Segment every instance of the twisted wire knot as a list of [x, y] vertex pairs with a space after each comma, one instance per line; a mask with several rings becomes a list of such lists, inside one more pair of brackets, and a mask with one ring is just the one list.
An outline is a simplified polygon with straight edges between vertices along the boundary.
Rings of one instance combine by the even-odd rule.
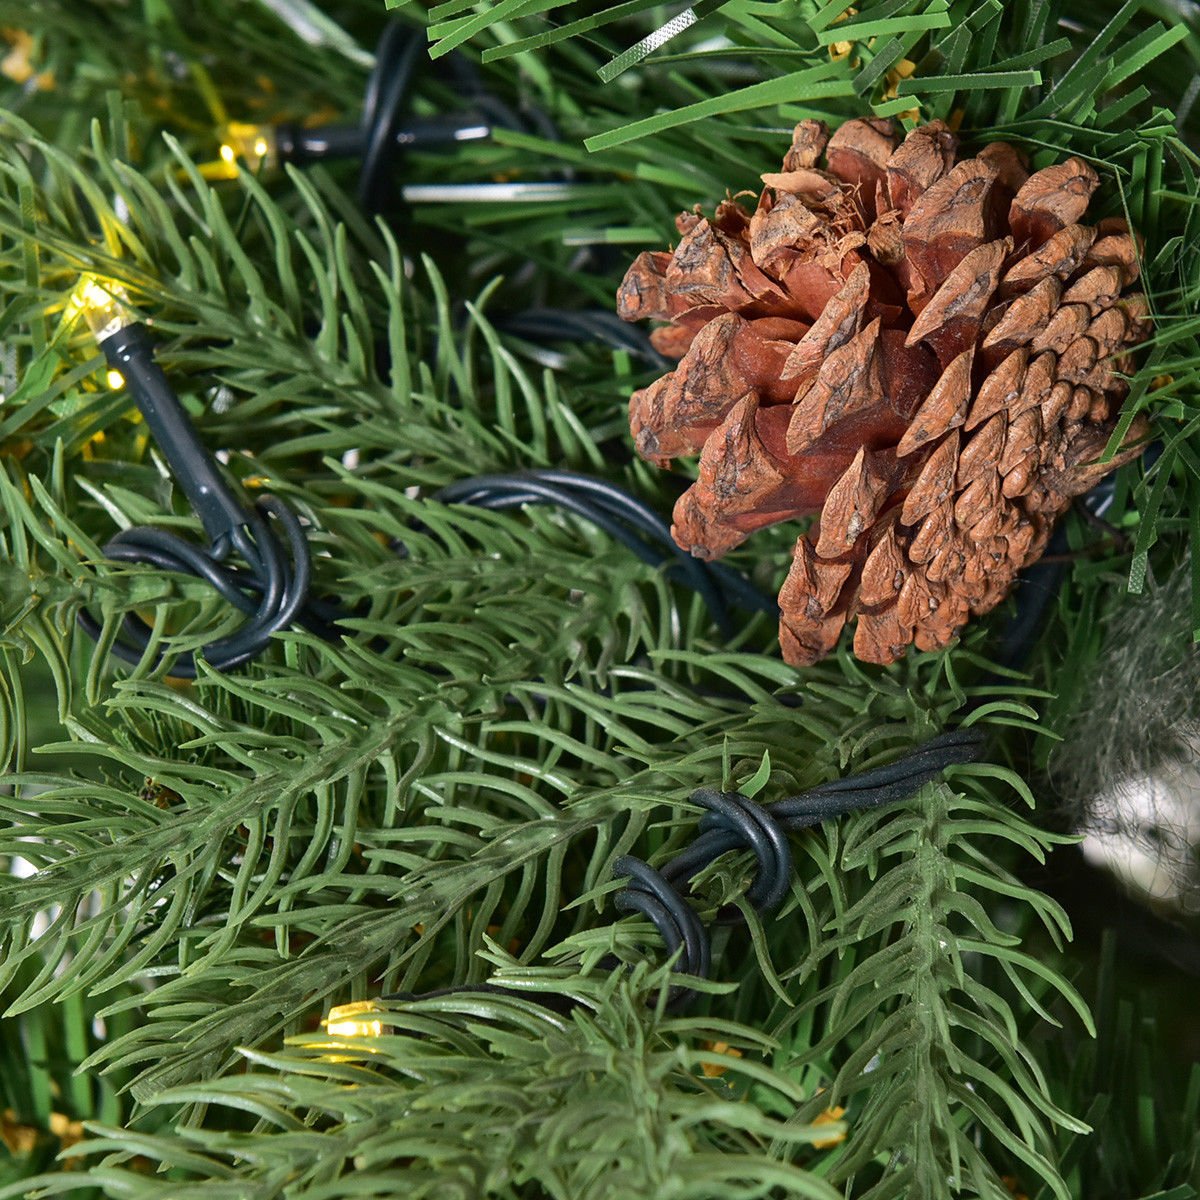
[[[772, 911], [781, 904], [791, 883], [792, 857], [784, 829], [767, 809], [742, 793], [698, 789], [690, 799], [708, 812], [700, 821], [700, 836], [690, 847], [658, 870], [635, 856], [623, 856], [614, 863], [614, 874], [628, 876], [630, 881], [614, 898], [615, 907], [622, 912], [638, 912], [652, 923], [671, 955], [682, 949], [678, 968], [681, 974], [707, 979], [711, 964], [711, 943], [706, 929], [678, 886], [729, 849], [749, 849], [757, 859], [757, 874], [746, 895], [757, 911]], [[731, 904], [717, 914], [720, 923], [732, 923], [744, 919], [740, 910]], [[672, 988], [671, 1001], [678, 1002], [691, 993], [687, 987]]]
[[[122, 531], [103, 547], [107, 558], [193, 576], [206, 581], [227, 601], [248, 618], [230, 634], [206, 644], [203, 654], [210, 667], [225, 672], [252, 660], [265, 649], [272, 636], [295, 622], [326, 638], [332, 635], [330, 624], [339, 614], [337, 607], [311, 597], [311, 555], [300, 520], [283, 500], [270, 495], [259, 497], [254, 507], [244, 511], [245, 526], [233, 531], [229, 539], [210, 546], [198, 545], [170, 532], [148, 526], [136, 526]], [[147, 653], [153, 630], [140, 617], [127, 613], [110, 651], [125, 662], [138, 663]], [[196, 677], [196, 656], [188, 651], [173, 658], [170, 674], [184, 678]], [[78, 614], [79, 625], [95, 640], [100, 640], [102, 624], [84, 609]], [[245, 566], [227, 561], [226, 556], [232, 548], [244, 558]], [[270, 516], [275, 518], [283, 533], [282, 541], [271, 528]]]
[[785, 830], [768, 809], [739, 792], [722, 793], [700, 790], [693, 794], [692, 800], [710, 809], [710, 813], [700, 820], [700, 834], [718, 832], [738, 839], [738, 847], [752, 850], [758, 862], [757, 875], [747, 894], [747, 899], [759, 912], [770, 912], [779, 907], [788, 892], [792, 870], [792, 856]]
[[641, 859], [624, 855], [615, 862], [614, 869], [618, 874], [629, 876], [631, 883], [615, 895], [614, 904], [620, 912], [638, 912], [652, 922], [667, 947], [669, 955], [683, 948], [678, 970], [684, 974], [706, 979], [711, 965], [711, 951], [708, 936], [697, 915], [680, 892], [657, 870]]
[[[629, 883], [615, 895], [615, 907], [622, 912], [638, 912], [652, 922], [671, 954], [683, 948], [678, 969], [683, 974], [706, 979], [712, 959], [708, 934], [679, 887], [723, 854], [733, 850], [750, 850], [756, 858], [756, 874], [745, 898], [759, 912], [772, 912], [781, 905], [791, 885], [793, 861], [786, 833], [806, 829], [851, 812], [894, 804], [914, 794], [921, 786], [938, 778], [947, 767], [975, 759], [982, 744], [982, 732], [971, 727], [940, 734], [894, 762], [811, 788], [808, 792], [781, 800], [767, 807], [741, 793], [699, 788], [690, 800], [706, 811], [699, 823], [699, 835], [692, 844], [657, 870], [634, 856], [623, 856], [614, 863], [614, 874], [629, 877]], [[744, 921], [742, 909], [728, 904], [716, 914], [719, 925]], [[677, 1006], [691, 996], [693, 989], [679, 984], [670, 990], [670, 1003]]]

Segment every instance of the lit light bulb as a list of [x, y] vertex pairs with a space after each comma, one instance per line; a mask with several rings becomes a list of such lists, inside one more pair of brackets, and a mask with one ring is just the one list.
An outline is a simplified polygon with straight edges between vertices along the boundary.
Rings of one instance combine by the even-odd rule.
[[109, 368], [106, 373], [106, 383], [110, 390], [117, 391], [123, 389], [125, 385], [125, 380], [123, 374], [118, 370], [114, 368]]
[[120, 290], [116, 285], [110, 284], [103, 285], [93, 277], [84, 277], [72, 297], [67, 309], [71, 315], [81, 312], [97, 342], [101, 342], [125, 326], [136, 323], [136, 319], [123, 312], [118, 297]]
[[363, 1036], [376, 1037], [382, 1035], [383, 1027], [380, 1020], [362, 1020], [360, 1014], [374, 1012], [374, 1006], [371, 1001], [359, 1001], [333, 1007], [324, 1022], [327, 1032], [333, 1035], [347, 1037]]
[[241, 122], [229, 122], [222, 131], [222, 141], [218, 149], [219, 160], [200, 164], [201, 175], [207, 179], [235, 179], [244, 166], [254, 172], [275, 164], [276, 153], [275, 136], [269, 128]]
[[271, 165], [275, 152], [274, 135], [269, 129], [249, 123], [229, 122], [223, 131], [224, 139], [220, 149], [220, 156], [225, 163], [234, 166], [240, 159], [251, 171], [256, 171], [265, 165]]

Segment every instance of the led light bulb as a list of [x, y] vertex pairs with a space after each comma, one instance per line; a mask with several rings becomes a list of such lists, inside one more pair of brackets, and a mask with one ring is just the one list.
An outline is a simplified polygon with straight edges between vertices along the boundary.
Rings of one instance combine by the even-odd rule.
[[239, 160], [253, 171], [274, 165], [276, 151], [274, 133], [268, 128], [241, 122], [230, 122], [225, 128], [223, 142], [220, 149], [220, 155], [223, 161], [232, 166]]
[[378, 1020], [362, 1020], [360, 1014], [374, 1012], [374, 1007], [371, 1001], [359, 1001], [332, 1007], [324, 1023], [329, 1034], [343, 1037], [366, 1036], [376, 1037], [381, 1035], [383, 1030], [382, 1022]]
[[122, 328], [135, 323], [137, 319], [124, 311], [118, 298], [121, 290], [112, 284], [103, 285], [94, 278], [88, 276], [81, 283], [73, 296], [69, 307], [77, 312], [81, 312], [97, 342], [101, 342]]
[[125, 380], [122, 373], [114, 368], [109, 368], [106, 373], [106, 383], [110, 390], [117, 391], [125, 387]]
[[274, 131], [269, 128], [241, 122], [230, 122], [222, 129], [222, 140], [218, 150], [219, 160], [199, 164], [200, 174], [207, 179], [234, 180], [244, 167], [254, 172], [277, 165], [278, 154]]

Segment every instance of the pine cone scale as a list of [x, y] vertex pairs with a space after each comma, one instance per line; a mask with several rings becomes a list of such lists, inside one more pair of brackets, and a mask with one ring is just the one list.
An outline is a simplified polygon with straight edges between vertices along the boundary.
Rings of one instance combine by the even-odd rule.
[[1025, 244], [1032, 248], [1039, 247], [1068, 225], [1076, 224], [1086, 211], [1092, 195], [1100, 183], [1095, 171], [1080, 159], [1072, 157], [1062, 163], [1044, 169], [1029, 178], [1013, 198], [1009, 214], [1009, 224], [1018, 245]]
[[951, 361], [940, 375], [914, 416], [897, 447], [897, 455], [905, 456], [965, 423], [968, 407], [972, 398], [971, 375], [975, 351], [972, 345]]
[[968, 252], [946, 277], [921, 311], [907, 334], [905, 344], [909, 347], [926, 340], [944, 362], [948, 362], [974, 343], [979, 325], [999, 282], [999, 270], [1012, 245], [1010, 238], [981, 245]]

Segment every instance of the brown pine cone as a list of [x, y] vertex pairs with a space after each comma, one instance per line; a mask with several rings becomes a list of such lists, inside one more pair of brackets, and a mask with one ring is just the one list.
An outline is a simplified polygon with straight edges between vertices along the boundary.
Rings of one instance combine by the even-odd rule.
[[831, 136], [820, 121], [801, 122], [779, 174], [769, 174], [753, 215], [728, 197], [712, 216], [680, 214], [676, 250], [639, 254], [620, 287], [617, 309], [623, 318], [667, 321], [650, 335], [658, 350], [681, 360], [677, 368], [631, 398], [631, 427], [640, 455], [657, 463], [700, 452], [699, 478], [675, 507], [673, 534], [680, 546], [707, 560], [723, 555], [757, 528], [816, 513], [813, 529], [799, 540], [780, 597], [782, 654], [791, 665], [808, 665], [832, 651], [848, 618], [857, 617], [854, 651], [865, 662], [892, 663], [912, 644], [923, 650], [945, 647], [970, 615], [986, 613], [1008, 593], [1018, 572], [1042, 554], [1055, 520], [1076, 497], [1133, 455], [1146, 427], [1138, 420], [1117, 456], [1098, 465], [1125, 393], [1130, 349], [1150, 333], [1145, 296], [1127, 291], [1139, 276], [1135, 237], [1120, 219], [1080, 224], [1099, 179], [1091, 167], [1075, 157], [1030, 175], [1015, 148], [999, 142], [956, 164], [956, 138], [940, 120], [913, 130], [902, 142], [890, 121], [865, 119], [846, 122]]

